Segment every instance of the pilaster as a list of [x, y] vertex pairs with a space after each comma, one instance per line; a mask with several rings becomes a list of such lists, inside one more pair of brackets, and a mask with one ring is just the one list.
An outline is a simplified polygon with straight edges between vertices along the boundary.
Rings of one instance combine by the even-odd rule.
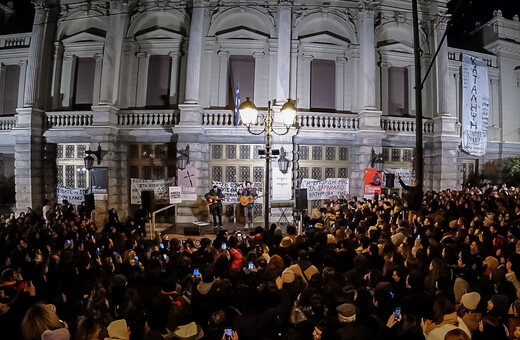
[[17, 127], [12, 129], [15, 137], [15, 175], [16, 197], [16, 207], [17, 213], [24, 211], [29, 207], [39, 210], [43, 202], [43, 188], [42, 179], [44, 174], [42, 170], [44, 168], [43, 163], [43, 148], [44, 140], [42, 134], [42, 129], [44, 112], [33, 108], [20, 108], [16, 110], [17, 112]]
[[285, 102], [289, 96], [290, 65], [291, 39], [291, 4], [283, 0], [279, 5], [278, 37], [277, 72], [277, 93], [276, 98], [278, 102]]
[[179, 103], [178, 97], [179, 91], [179, 62], [181, 54], [180, 52], [170, 52], [169, 55], [171, 59], [170, 82], [169, 98], [169, 102], [170, 106], [174, 105]]
[[136, 102], [135, 106], [139, 108], [143, 108], [146, 106], [147, 86], [148, 78], [149, 58], [149, 54], [146, 52], [140, 52], [136, 54], [138, 60], [138, 64], [137, 87]]
[[369, 6], [363, 9], [359, 13], [360, 35], [361, 73], [362, 71], [361, 79], [363, 92], [362, 96], [363, 100], [361, 104], [363, 109], [369, 110], [376, 109], [376, 102], [375, 98], [376, 88], [376, 80], [375, 65], [376, 61], [375, 54], [374, 18], [374, 10]]
[[196, 0], [194, 4], [190, 29], [189, 43], [187, 67], [186, 80], [186, 90], [185, 103], [190, 104], [198, 104], [200, 99], [199, 97], [200, 93], [200, 83], [201, 65], [204, 30], [204, 2], [201, 0]]

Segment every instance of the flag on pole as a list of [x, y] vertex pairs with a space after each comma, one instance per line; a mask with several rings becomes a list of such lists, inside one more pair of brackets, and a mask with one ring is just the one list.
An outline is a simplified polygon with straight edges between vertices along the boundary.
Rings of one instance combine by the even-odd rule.
[[239, 86], [238, 83], [236, 89], [235, 108], [234, 112], [235, 116], [235, 126], [241, 125], [240, 124], [240, 118], [239, 114], [240, 98], [239, 90]]

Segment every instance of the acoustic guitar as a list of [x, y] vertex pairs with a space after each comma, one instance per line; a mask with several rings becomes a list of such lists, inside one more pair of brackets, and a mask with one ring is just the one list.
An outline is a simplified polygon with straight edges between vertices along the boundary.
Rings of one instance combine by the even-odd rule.
[[211, 206], [212, 205], [218, 203], [219, 201], [229, 199], [229, 197], [220, 198], [217, 196], [212, 196], [210, 194], [206, 200], [207, 204]]
[[246, 206], [251, 203], [254, 203], [254, 197], [252, 196], [241, 196], [240, 199], [240, 204], [245, 207]]

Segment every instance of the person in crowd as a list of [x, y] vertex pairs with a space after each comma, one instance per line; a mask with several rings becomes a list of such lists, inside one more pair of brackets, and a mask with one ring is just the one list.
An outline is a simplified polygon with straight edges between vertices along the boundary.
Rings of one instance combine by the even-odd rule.
[[376, 200], [344, 197], [332, 208], [313, 214], [315, 224], [299, 234], [291, 224], [285, 230], [274, 224], [267, 230], [258, 226], [250, 235], [240, 232], [219, 232], [214, 240], [202, 237], [199, 242], [185, 242], [159, 233], [150, 241], [135, 226], [138, 216], [128, 218], [134, 223], [121, 226], [115, 209], [106, 226], [98, 226], [85, 216], [65, 209], [63, 205], [50, 205], [45, 218], [31, 208], [21, 215], [0, 220], [0, 326], [6, 339], [182, 339], [373, 339], [498, 339], [520, 337], [520, 282], [520, 188], [487, 186], [423, 193], [411, 219], [403, 218], [403, 201], [399, 197], [383, 195]]

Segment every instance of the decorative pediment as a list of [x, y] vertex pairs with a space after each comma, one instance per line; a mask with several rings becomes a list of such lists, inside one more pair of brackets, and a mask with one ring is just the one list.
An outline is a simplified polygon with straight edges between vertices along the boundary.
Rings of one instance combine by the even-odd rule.
[[391, 41], [384, 41], [386, 42], [381, 42], [378, 44], [378, 48], [380, 52], [397, 52], [407, 54], [413, 54], [414, 50], [413, 51], [413, 47], [407, 45], [401, 42]]
[[241, 27], [234, 28], [229, 30], [219, 32], [215, 33], [219, 40], [230, 40], [234, 39], [249, 40], [267, 40], [269, 37], [267, 33], [261, 32], [256, 31], [246, 27], [241, 26]]
[[323, 32], [319, 32], [311, 34], [304, 36], [300, 36], [300, 40], [302, 44], [310, 44], [315, 43], [331, 45], [342, 46], [347, 46], [351, 44], [350, 40], [345, 37], [341, 37], [327, 31]]
[[137, 34], [136, 33], [135, 39], [138, 41], [149, 40], [162, 39], [166, 39], [181, 40], [184, 38], [180, 33], [176, 32], [162, 28], [152, 28], [148, 30]]
[[82, 32], [81, 32], [63, 39], [62, 41], [64, 45], [74, 44], [79, 43], [99, 43], [104, 44], [105, 38], [105, 37], [100, 35], [89, 32], [84, 31]]

